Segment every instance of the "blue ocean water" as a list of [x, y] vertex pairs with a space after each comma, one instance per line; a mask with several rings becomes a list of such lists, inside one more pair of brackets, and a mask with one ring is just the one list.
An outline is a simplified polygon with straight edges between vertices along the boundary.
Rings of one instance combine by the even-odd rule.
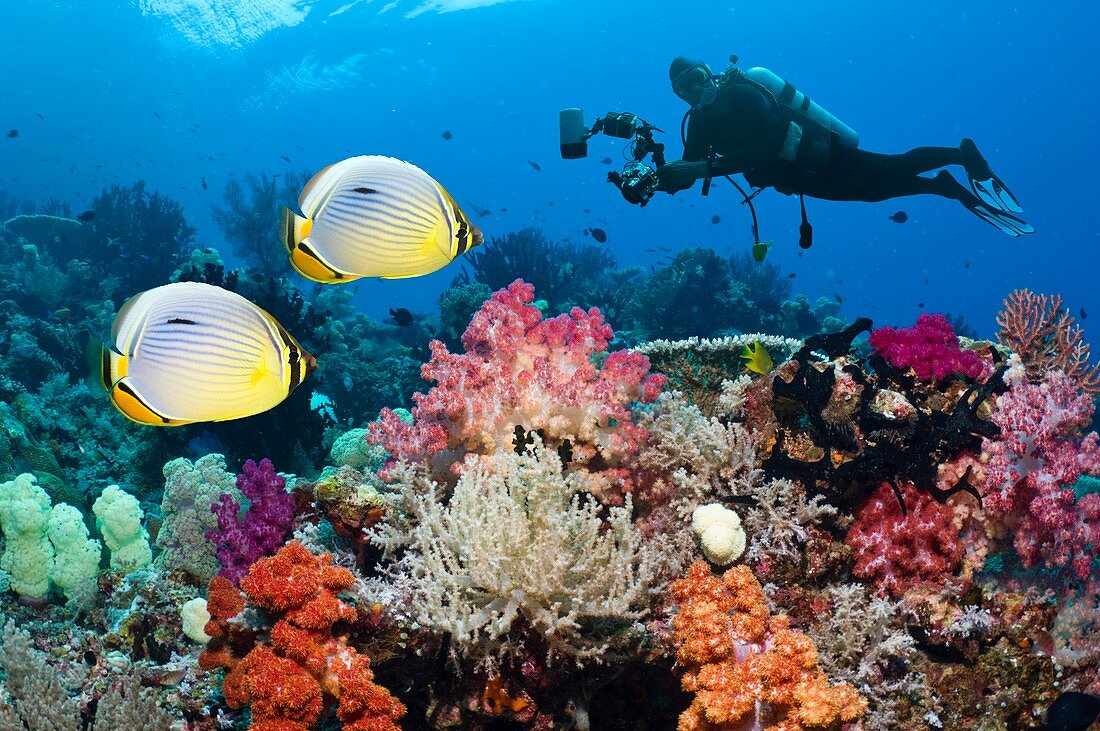
[[[762, 238], [776, 241], [768, 258], [797, 276], [794, 289], [811, 297], [841, 293], [846, 317], [868, 314], [879, 324], [909, 324], [921, 310], [960, 313], [985, 336], [1004, 295], [1016, 287], [1063, 294], [1072, 311], [1100, 312], [1093, 256], [1100, 239], [1092, 175], [1100, 160], [1094, 144], [1096, 7], [1083, 2], [930, 4], [906, 7], [869, 2], [825, 3], [489, 2], [478, 0], [240, 0], [219, 3], [143, 0], [135, 2], [18, 2], [5, 7], [6, 41], [0, 47], [0, 127], [20, 130], [19, 138], [0, 138], [0, 189], [35, 202], [57, 197], [81, 211], [104, 186], [141, 180], [181, 202], [202, 243], [230, 256], [210, 213], [228, 179], [295, 168], [313, 171], [352, 154], [388, 154], [415, 162], [446, 185], [490, 238], [534, 224], [554, 238], [581, 240], [584, 227], [600, 226], [621, 265], [658, 263], [648, 248], [706, 245], [722, 252], [750, 247], [749, 215], [730, 186], [717, 183], [707, 199], [695, 188], [672, 197], [660, 193], [646, 209], [629, 206], [606, 181], [605, 155], [619, 161], [624, 147], [607, 136], [592, 140], [587, 160], [563, 161], [558, 154], [557, 111], [566, 106], [584, 107], [589, 121], [608, 111], [633, 111], [664, 130], [670, 160], [679, 156], [678, 126], [686, 106], [668, 88], [667, 63], [678, 54], [697, 56], [720, 71], [731, 53], [786, 77], [859, 132], [864, 149], [896, 153], [917, 145], [952, 145], [970, 135], [1019, 197], [1038, 234], [1011, 240], [950, 201], [925, 197], [873, 204], [808, 201], [816, 245], [798, 257], [798, 200], [769, 191], [757, 198]], [[368, 313], [379, 317], [395, 305], [433, 313], [436, 297], [458, 271], [454, 265], [424, 279], [359, 282], [358, 299]], [[887, 219], [897, 209], [909, 213], [903, 226]]]

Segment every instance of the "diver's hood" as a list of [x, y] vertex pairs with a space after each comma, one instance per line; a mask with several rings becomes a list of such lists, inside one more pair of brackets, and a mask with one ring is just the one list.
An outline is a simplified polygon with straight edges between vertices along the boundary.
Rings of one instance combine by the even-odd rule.
[[669, 77], [670, 81], [675, 82], [678, 78], [688, 71], [698, 66], [706, 66], [702, 60], [692, 58], [685, 56], [677, 56], [671, 63], [669, 69]]

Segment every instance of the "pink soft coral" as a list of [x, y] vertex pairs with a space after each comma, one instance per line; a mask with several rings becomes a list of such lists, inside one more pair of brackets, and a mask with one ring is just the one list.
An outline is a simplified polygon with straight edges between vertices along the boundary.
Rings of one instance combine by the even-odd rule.
[[960, 348], [957, 338], [951, 325], [942, 314], [921, 314], [912, 328], [883, 327], [872, 332], [870, 338], [871, 346], [883, 356], [890, 365], [901, 370], [912, 369], [919, 379], [927, 381], [937, 381], [955, 374], [961, 374], [974, 380], [986, 372], [986, 366], [974, 352]]
[[955, 525], [953, 507], [936, 502], [926, 491], [911, 489], [904, 490], [905, 515], [890, 485], [884, 482], [860, 508], [844, 541], [852, 548], [856, 559], [854, 575], [873, 581], [873, 589], [876, 593], [900, 596], [913, 584], [925, 581], [940, 582], [955, 571], [963, 555], [963, 545]]
[[369, 440], [381, 444], [396, 458], [425, 462], [436, 456], [459, 467], [463, 454], [487, 454], [514, 449], [518, 426], [522, 435], [529, 430], [539, 430], [545, 443], [555, 449], [569, 442], [572, 466], [590, 465], [598, 453], [602, 467], [611, 471], [639, 449], [647, 434], [632, 421], [631, 404], [656, 400], [667, 377], [650, 373], [648, 357], [625, 349], [608, 353], [599, 367], [592, 360], [606, 352], [614, 334], [595, 307], [586, 312], [576, 307], [570, 313], [544, 320], [539, 309], [531, 305], [535, 294], [532, 285], [518, 280], [493, 294], [474, 317], [462, 338], [465, 354], [450, 353], [440, 341], [431, 342], [432, 360], [421, 368], [424, 379], [438, 382], [427, 394], [416, 393], [413, 424], [404, 423], [387, 408], [372, 427]]
[[1002, 431], [998, 438], [983, 440], [984, 481], [983, 500], [986, 510], [1014, 530], [1014, 544], [1025, 568], [1041, 564], [1051, 568], [1069, 565], [1081, 579], [1090, 575], [1092, 550], [1100, 545], [1100, 495], [1090, 494], [1077, 501], [1071, 487], [1082, 474], [1100, 475], [1100, 446], [1096, 432], [1081, 436], [1091, 421], [1094, 406], [1091, 395], [1080, 391], [1077, 383], [1062, 371], [1050, 371], [1040, 383], [1018, 382], [998, 398], [993, 418]]

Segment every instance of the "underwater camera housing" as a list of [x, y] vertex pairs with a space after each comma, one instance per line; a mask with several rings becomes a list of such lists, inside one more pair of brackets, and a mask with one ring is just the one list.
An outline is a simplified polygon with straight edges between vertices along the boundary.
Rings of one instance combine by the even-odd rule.
[[560, 149], [563, 159], [579, 159], [587, 156], [587, 140], [600, 132], [621, 139], [634, 139], [629, 149], [633, 159], [625, 164], [621, 173], [611, 171], [606, 179], [615, 185], [629, 203], [645, 206], [658, 189], [658, 179], [655, 167], [643, 162], [647, 156], [652, 155], [654, 165], [659, 167], [665, 164], [664, 144], [654, 141], [653, 132], [664, 132], [634, 114], [627, 112], [609, 112], [590, 128], [585, 125], [583, 111], [578, 108], [562, 109], [559, 115]]

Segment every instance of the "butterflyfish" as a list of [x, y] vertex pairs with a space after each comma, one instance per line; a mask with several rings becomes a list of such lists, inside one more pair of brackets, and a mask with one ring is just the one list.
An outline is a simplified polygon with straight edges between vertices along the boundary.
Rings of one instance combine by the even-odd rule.
[[767, 350], [763, 347], [759, 341], [754, 341], [745, 345], [741, 357], [747, 370], [764, 375], [768, 374], [772, 369], [774, 364]]
[[342, 283], [365, 277], [400, 278], [420, 276], [439, 270], [472, 247], [483, 243], [482, 233], [470, 221], [446, 189], [416, 165], [385, 156], [358, 156], [330, 165], [314, 175], [302, 191], [298, 201], [303, 215], [284, 208], [282, 236], [293, 267], [306, 278], [323, 283]]
[[316, 367], [316, 361], [270, 314], [236, 293], [206, 283], [180, 282], [154, 288], [129, 298], [119, 311], [112, 326], [111, 343], [103, 346], [100, 363], [102, 383], [117, 408], [132, 421], [148, 425], [163, 426], [231, 420], [262, 413], [281, 403]]

